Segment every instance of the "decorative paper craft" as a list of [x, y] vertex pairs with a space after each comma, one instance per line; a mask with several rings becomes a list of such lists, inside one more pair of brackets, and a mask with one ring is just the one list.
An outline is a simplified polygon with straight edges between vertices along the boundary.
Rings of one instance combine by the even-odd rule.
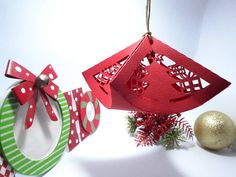
[[[29, 175], [39, 175], [43, 174], [49, 170], [58, 163], [63, 153], [68, 141], [69, 132], [70, 124], [70, 116], [67, 102], [62, 92], [58, 90], [58, 86], [57, 86], [49, 80], [46, 86], [38, 88], [41, 84], [38, 85], [37, 81], [38, 77], [36, 78], [31, 72], [27, 71], [20, 65], [13, 61], [9, 61], [6, 73], [7, 77], [8, 76], [19, 78], [26, 80], [12, 89], [12, 90], [6, 97], [3, 102], [0, 112], [0, 140], [1, 150], [4, 155], [4, 157], [14, 170], [22, 174]], [[33, 160], [26, 157], [20, 150], [17, 146], [16, 141], [14, 135], [14, 125], [17, 111], [21, 104], [26, 103], [28, 99], [29, 105], [28, 114], [30, 111], [30, 109], [37, 109], [36, 99], [32, 98], [34, 92], [41, 92], [42, 99], [45, 101], [44, 104], [47, 110], [52, 109], [48, 107], [49, 101], [47, 105], [45, 98], [49, 95], [58, 103], [60, 114], [61, 112], [62, 126], [61, 133], [57, 144], [54, 150], [46, 157], [40, 160]], [[56, 76], [52, 69], [50, 64], [42, 73], [46, 75], [49, 79], [55, 79]], [[35, 103], [35, 107], [30, 107], [31, 103]], [[15, 68], [16, 72], [13, 71]]]
[[[89, 91], [82, 95], [80, 108], [81, 110], [81, 117], [83, 125], [83, 126], [87, 132], [91, 134], [95, 132], [99, 124], [100, 118], [100, 108], [98, 100], [93, 94], [93, 92]], [[89, 103], [91, 103], [93, 105], [94, 111], [95, 112], [90, 121], [87, 114], [87, 109], [86, 109]]]
[[[70, 133], [68, 143], [69, 151], [71, 151], [81, 142], [88, 136], [93, 133], [94, 133], [97, 128], [99, 124], [100, 118], [100, 108], [98, 100], [94, 96], [90, 91], [83, 94], [82, 92], [82, 88], [78, 88], [68, 92], [64, 93], [65, 96], [69, 106], [71, 121]], [[90, 101], [92, 105], [93, 105], [95, 113], [93, 119], [89, 120], [87, 116], [88, 112], [87, 111], [87, 106]]]
[[107, 108], [118, 109], [166, 114], [179, 113], [192, 109], [201, 105], [219, 93], [231, 84], [224, 79], [174, 49], [151, 36], [147, 34], [139, 41], [121, 51], [82, 73], [91, 89], [98, 98]]
[[[0, 156], [0, 169], [0, 176], [14, 176], [14, 171], [10, 169], [10, 165], [15, 171], [25, 175], [40, 175], [45, 173], [58, 163], [62, 155], [67, 144], [70, 152], [74, 148], [88, 136], [96, 130], [99, 124], [100, 118], [100, 109], [98, 99], [95, 98], [92, 92], [82, 93], [82, 88], [72, 90], [63, 94], [59, 89], [60, 88], [51, 81], [58, 77], [50, 64], [47, 66], [37, 78], [36, 76], [19, 64], [9, 59], [5, 75], [8, 77], [22, 79], [23, 81], [13, 87], [4, 100], [0, 112], [0, 144], [1, 150], [4, 156]], [[56, 114], [57, 114], [62, 125], [58, 141], [52, 151], [45, 157], [36, 160], [27, 156], [18, 146], [15, 136], [14, 126], [16, 126], [17, 120], [23, 115], [24, 117], [25, 112], [20, 110], [22, 104], [27, 104], [25, 123], [25, 127], [27, 128], [31, 127], [33, 122], [35, 113], [40, 109], [45, 109], [40, 107], [41, 104], [45, 106], [48, 117], [54, 121], [58, 120]], [[95, 113], [91, 117], [88, 107], [92, 105]], [[55, 105], [58, 109], [58, 112], [53, 112], [53, 108], [55, 111]], [[34, 128], [34, 126], [30, 129], [27, 129], [23, 131], [30, 131]], [[37, 99], [39, 93], [42, 99]], [[20, 111], [24, 114], [17, 115]]]
[[68, 92], [64, 93], [64, 95], [67, 101], [69, 106], [70, 116], [70, 129], [69, 134], [68, 145], [69, 151], [71, 151], [81, 142], [89, 135], [89, 133], [85, 131], [82, 125], [80, 114], [80, 107], [82, 91], [82, 88], [78, 88]]
[[15, 173], [13, 169], [8, 165], [7, 161], [3, 158], [1, 154], [0, 155], [0, 177], [15, 177]]
[[54, 70], [51, 65], [48, 65], [41, 73], [37, 78], [33, 73], [32, 73], [28, 70], [19, 64], [11, 60], [9, 60], [5, 74], [6, 77], [21, 79], [23, 80], [23, 82], [13, 88], [12, 87], [12, 91], [19, 101], [20, 104], [22, 105], [28, 102], [29, 100], [29, 104], [27, 113], [26, 117], [25, 126], [27, 128], [31, 127], [31, 126], [33, 122], [35, 113], [38, 94], [42, 97], [43, 102], [50, 118], [53, 122], [57, 120], [57, 118], [53, 111], [47, 96], [46, 95], [50, 96], [52, 99], [56, 100], [58, 96], [58, 93], [59, 87], [52, 82], [53, 80], [57, 78], [57, 76]]

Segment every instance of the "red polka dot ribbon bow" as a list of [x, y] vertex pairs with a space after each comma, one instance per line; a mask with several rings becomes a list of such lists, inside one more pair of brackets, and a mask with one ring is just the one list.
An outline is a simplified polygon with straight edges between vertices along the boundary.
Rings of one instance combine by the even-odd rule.
[[26, 129], [30, 128], [33, 122], [35, 113], [36, 111], [36, 105], [38, 97], [38, 95], [40, 95], [42, 99], [44, 105], [49, 116], [52, 121], [58, 121], [57, 117], [53, 111], [49, 101], [48, 96], [54, 100], [56, 100], [58, 96], [59, 87], [52, 82], [53, 80], [57, 78], [57, 75], [51, 65], [49, 65], [42, 71], [40, 75], [36, 77], [35, 75], [25, 68], [19, 64], [14, 61], [10, 60], [9, 59], [5, 74], [6, 77], [21, 79], [24, 81], [22, 82], [13, 88], [12, 87], [12, 91], [15, 95], [19, 101], [21, 105], [26, 104], [24, 103], [29, 102], [28, 108], [27, 111], [25, 123], [25, 127]]

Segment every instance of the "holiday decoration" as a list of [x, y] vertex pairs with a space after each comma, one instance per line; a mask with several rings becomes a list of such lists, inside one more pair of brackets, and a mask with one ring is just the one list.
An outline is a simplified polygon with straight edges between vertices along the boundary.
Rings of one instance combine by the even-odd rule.
[[219, 93], [231, 84], [229, 82], [202, 66], [196, 62], [155, 38], [148, 33], [142, 39], [84, 72], [82, 73], [91, 89], [105, 107], [113, 109], [120, 109], [134, 111], [148, 112], [162, 114], [177, 114], [198, 107]]
[[69, 107], [70, 115], [70, 128], [69, 132], [68, 145], [69, 151], [71, 151], [83, 140], [89, 135], [82, 127], [81, 116], [80, 118], [79, 108], [81, 101], [82, 88], [78, 88], [71, 91], [65, 92], [64, 95], [67, 101]]
[[[85, 92], [87, 93], [83, 94], [81, 104], [81, 114], [83, 125], [87, 132], [92, 133], [96, 130], [99, 124], [100, 116], [100, 108], [99, 104], [98, 99], [93, 96], [92, 92]], [[91, 120], [88, 119], [88, 116], [86, 112], [86, 107], [87, 109], [89, 102], [93, 106], [95, 110], [94, 110], [95, 112], [93, 116], [91, 116]]]
[[13, 169], [8, 165], [7, 161], [3, 158], [1, 154], [0, 155], [0, 177], [15, 177], [15, 173]]
[[137, 146], [141, 145], [142, 146], [150, 146], [160, 143], [167, 149], [171, 149], [178, 148], [181, 141], [184, 141], [189, 138], [192, 139], [193, 137], [193, 131], [191, 127], [184, 119], [185, 118], [181, 118], [181, 115], [173, 114], [162, 115], [150, 113], [138, 112], [132, 112], [128, 117], [128, 129], [130, 134], [135, 137], [137, 144]]
[[52, 121], [56, 121], [58, 119], [57, 118], [53, 111], [48, 98], [46, 95], [50, 96], [55, 102], [56, 98], [57, 100], [59, 87], [52, 82], [53, 80], [57, 78], [57, 76], [51, 65], [48, 65], [41, 73], [37, 78], [33, 73], [32, 73], [28, 70], [19, 64], [11, 60], [9, 60], [5, 74], [5, 76], [13, 78], [21, 79], [24, 81], [13, 88], [12, 87], [12, 91], [19, 101], [20, 104], [22, 105], [29, 101], [28, 111], [26, 116], [25, 127], [28, 128], [32, 125], [34, 118], [36, 108], [36, 104], [38, 96], [38, 92], [42, 99], [49, 116]]
[[[149, 25], [150, 21], [151, 0], [147, 0], [146, 11], [146, 21], [147, 31], [140, 40], [83, 72], [84, 77], [91, 89], [104, 106], [110, 109], [117, 109], [133, 111], [135, 114], [128, 118], [129, 128], [130, 133], [136, 135], [137, 145], [152, 145], [157, 143], [160, 139], [164, 139], [163, 142], [167, 148], [178, 146], [178, 142], [183, 140], [183, 133], [186, 133], [186, 129], [182, 128], [176, 127], [176, 123], [180, 122], [178, 115], [183, 112], [193, 109], [203, 104], [215, 96], [230, 85], [229, 82], [171, 47], [152, 36]], [[187, 123], [187, 137], [192, 137], [193, 135], [190, 125]], [[138, 118], [141, 113], [141, 119]]]
[[62, 92], [59, 92], [58, 97], [58, 103], [61, 110], [62, 116], [62, 129], [60, 138], [58, 143], [56, 147], [52, 153], [48, 157], [41, 160], [32, 160], [28, 158], [23, 154], [21, 152], [18, 148], [14, 136], [14, 132], [13, 128], [15, 120], [15, 116], [19, 105], [19, 101], [11, 91], [5, 99], [2, 106], [0, 113], [0, 141], [1, 147], [5, 157], [10, 165], [18, 172], [28, 175], [36, 175], [43, 174], [54, 166], [59, 160], [66, 146], [68, 140], [69, 130], [70, 124], [69, 113], [66, 101]]
[[[100, 111], [99, 102], [92, 92], [85, 92], [83, 95], [82, 88], [75, 89], [71, 91], [63, 93], [60, 91], [58, 86], [52, 82], [57, 76], [51, 65], [48, 65], [37, 77], [21, 65], [14, 61], [9, 60], [5, 75], [12, 78], [22, 79], [22, 81], [14, 85], [4, 99], [0, 111], [0, 144], [2, 155], [0, 159], [2, 162], [0, 176], [14, 176], [14, 171], [26, 175], [31, 175], [31, 176], [44, 174], [57, 164], [62, 156], [67, 145], [70, 152], [73, 149], [88, 136], [96, 130], [99, 124], [100, 116]], [[46, 122], [40, 125], [39, 127], [44, 130], [44, 137], [51, 136], [49, 123], [58, 122], [61, 126], [59, 130], [54, 130], [59, 132], [58, 139], [52, 149], [53, 150], [47, 152], [43, 157], [38, 158], [28, 155], [35, 153], [33, 147], [26, 151], [23, 145], [21, 148], [17, 140], [21, 134], [17, 134], [16, 131], [15, 126], [22, 122], [24, 128], [20, 130], [27, 133], [23, 134], [37, 137], [36, 134], [31, 134], [36, 125], [40, 124], [38, 119], [42, 120], [45, 117]], [[90, 115], [87, 109], [89, 103], [94, 107], [95, 113], [93, 120], [87, 120]], [[24, 144], [26, 139], [30, 137], [20, 137], [25, 140], [19, 142]], [[44, 148], [45, 144], [41, 144], [36, 149]], [[24, 121], [17, 121], [21, 119]], [[30, 147], [34, 145], [31, 143]]]
[[164, 134], [161, 142], [166, 149], [170, 149], [179, 148], [181, 142], [185, 142], [187, 138], [185, 137], [183, 129], [174, 127], [172, 127], [170, 131]]
[[[99, 124], [100, 118], [100, 108], [98, 100], [94, 97], [92, 92], [87, 92], [83, 94], [82, 92], [82, 88], [78, 88], [71, 91], [65, 92], [64, 94], [68, 103], [69, 107], [71, 120], [70, 121], [70, 133], [69, 137], [68, 142], [69, 151], [71, 151], [88, 136], [96, 130]], [[94, 118], [92, 121], [88, 120], [87, 110], [86, 109], [89, 102], [91, 102], [94, 108], [96, 113]]]
[[218, 150], [223, 149], [230, 146], [233, 142], [236, 136], [236, 128], [233, 122], [230, 118], [230, 117], [223, 113], [218, 111], [209, 111], [200, 115], [195, 122], [194, 126], [194, 130], [196, 137], [198, 141], [203, 147], [214, 150]]

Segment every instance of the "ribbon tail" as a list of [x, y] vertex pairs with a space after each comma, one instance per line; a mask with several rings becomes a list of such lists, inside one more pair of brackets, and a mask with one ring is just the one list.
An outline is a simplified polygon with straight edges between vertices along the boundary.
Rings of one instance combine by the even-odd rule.
[[28, 108], [26, 117], [25, 122], [25, 129], [27, 129], [31, 127], [33, 123], [35, 115], [36, 109], [37, 91], [34, 96], [30, 98]]
[[57, 121], [58, 119], [52, 108], [48, 98], [47, 97], [44, 93], [40, 92], [41, 98], [42, 96], [43, 103], [49, 116], [52, 121]]

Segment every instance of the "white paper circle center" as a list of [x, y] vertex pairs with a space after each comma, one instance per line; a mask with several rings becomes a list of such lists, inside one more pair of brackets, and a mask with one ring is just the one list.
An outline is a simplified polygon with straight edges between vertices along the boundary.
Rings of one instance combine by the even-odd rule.
[[93, 104], [90, 100], [90, 103], [89, 101], [86, 107], [86, 111], [87, 117], [89, 121], [93, 121], [95, 114], [95, 109]]
[[59, 140], [60, 135], [62, 126], [62, 123], [59, 111], [59, 108], [55, 102], [50, 100], [50, 103], [52, 107], [54, 112], [57, 116], [58, 120], [53, 122], [48, 115], [45, 106], [43, 105], [42, 98], [38, 97], [37, 107], [34, 118], [33, 125], [29, 128], [25, 130], [25, 119], [27, 111], [28, 106], [27, 102], [25, 105], [19, 105], [19, 107], [15, 117], [14, 132], [14, 136], [18, 147], [22, 153], [28, 158], [32, 160], [40, 160], [48, 156], [55, 148]]

